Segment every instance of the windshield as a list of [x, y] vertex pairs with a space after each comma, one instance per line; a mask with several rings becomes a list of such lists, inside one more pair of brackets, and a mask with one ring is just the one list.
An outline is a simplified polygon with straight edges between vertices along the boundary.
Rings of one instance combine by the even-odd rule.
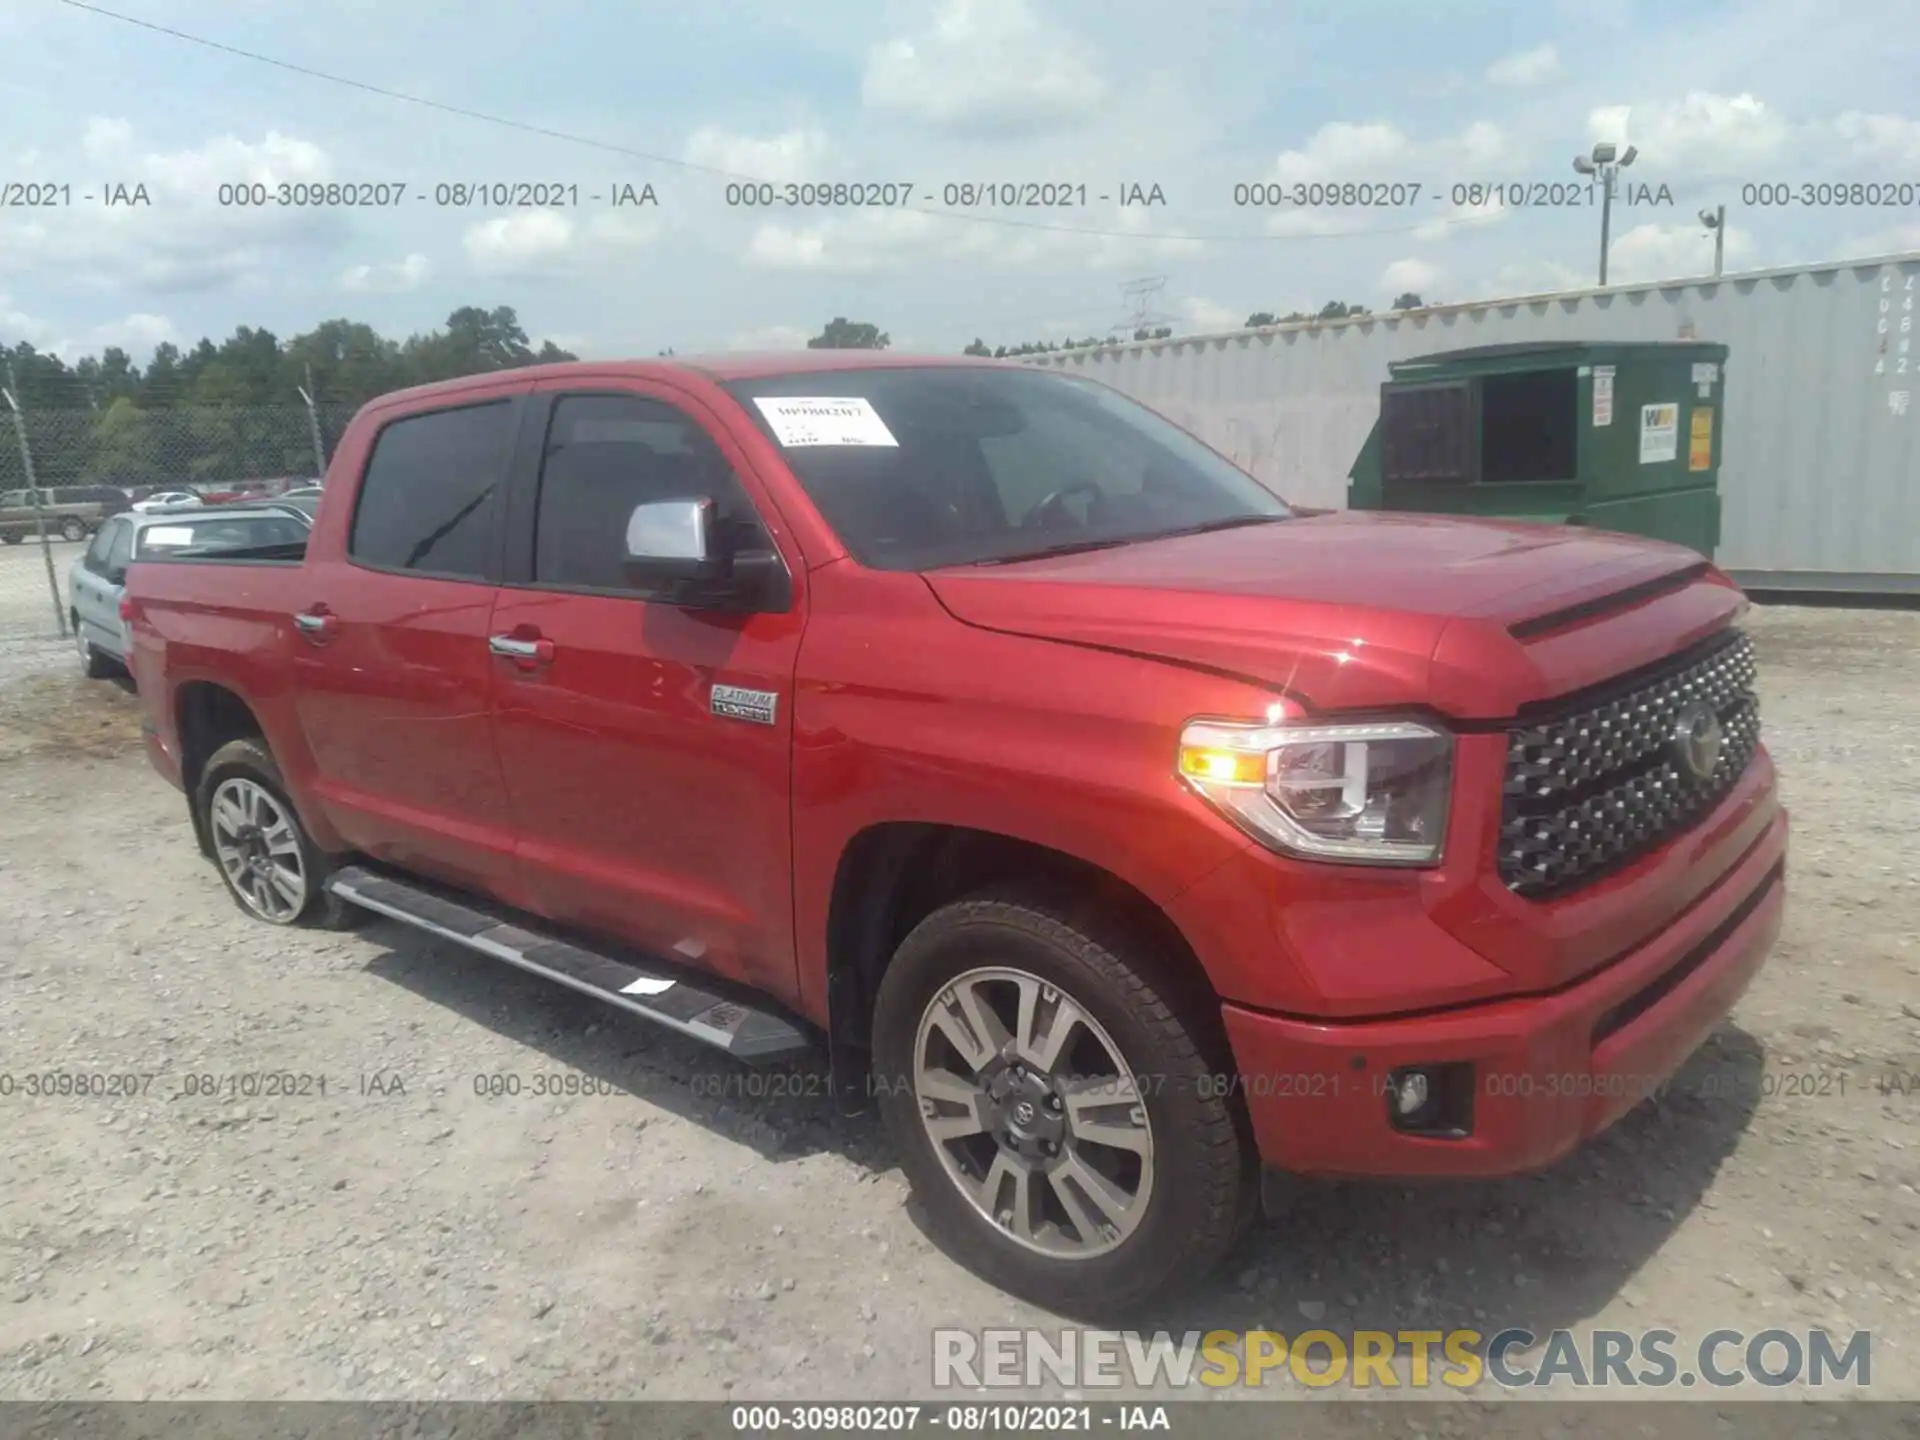
[[[958, 564], [1004, 562], [1058, 551], [1127, 543], [1189, 531], [1282, 519], [1292, 514], [1281, 500], [1223, 457], [1161, 417], [1102, 385], [1041, 370], [938, 366], [806, 373], [734, 382], [726, 386], [775, 443], [816, 506], [860, 563], [883, 570], [918, 570]], [[781, 397], [829, 400], [838, 431], [810, 428], [817, 409]]]

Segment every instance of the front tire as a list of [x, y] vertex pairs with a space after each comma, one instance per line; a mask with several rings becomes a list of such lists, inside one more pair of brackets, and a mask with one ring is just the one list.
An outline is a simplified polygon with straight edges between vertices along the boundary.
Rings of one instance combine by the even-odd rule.
[[69, 541], [78, 541], [86, 538], [88, 532], [86, 524], [82, 521], [75, 517], [67, 517], [61, 522], [60, 532], [63, 538]]
[[879, 1105], [911, 1185], [944, 1245], [968, 1268], [1015, 1295], [1062, 1312], [1115, 1317], [1204, 1276], [1219, 1264], [1253, 1215], [1254, 1168], [1198, 1009], [1179, 998], [1165, 959], [1142, 937], [1043, 893], [993, 891], [938, 909], [908, 935], [882, 980], [874, 1017], [873, 1065]]
[[297, 924], [326, 929], [348, 929], [362, 921], [366, 914], [325, 890], [325, 880], [334, 867], [310, 837], [288, 795], [283, 777], [263, 740], [245, 737], [223, 745], [209, 758], [195, 791], [196, 812], [230, 896], [252, 918], [283, 927]]

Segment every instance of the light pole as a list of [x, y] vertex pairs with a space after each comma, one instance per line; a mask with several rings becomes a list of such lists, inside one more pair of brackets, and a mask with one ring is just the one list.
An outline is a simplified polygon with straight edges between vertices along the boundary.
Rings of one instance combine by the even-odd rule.
[[1713, 275], [1715, 279], [1721, 278], [1723, 265], [1725, 230], [1725, 207], [1723, 203], [1711, 210], [1701, 210], [1700, 215], [1701, 221], [1707, 230], [1712, 233], [1714, 240], [1714, 252]]
[[1611, 202], [1618, 170], [1631, 165], [1637, 155], [1637, 148], [1629, 145], [1623, 153], [1617, 153], [1613, 143], [1602, 142], [1596, 144], [1589, 155], [1575, 157], [1573, 167], [1578, 174], [1598, 177], [1602, 193], [1601, 236], [1599, 262], [1599, 285], [1605, 287], [1607, 278]]

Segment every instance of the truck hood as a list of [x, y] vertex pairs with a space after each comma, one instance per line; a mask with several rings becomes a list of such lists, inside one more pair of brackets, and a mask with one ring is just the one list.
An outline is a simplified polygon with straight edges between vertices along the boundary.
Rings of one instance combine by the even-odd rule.
[[1524, 704], [1595, 684], [1676, 651], [1729, 622], [1746, 604], [1733, 584], [1689, 548], [1631, 537], [1546, 525], [1369, 512], [1336, 512], [1254, 526], [1001, 565], [954, 567], [927, 573], [926, 580], [945, 607], [963, 623], [1012, 634], [1106, 649], [1227, 674], [1283, 690], [1318, 710], [1425, 706], [1459, 718], [1502, 718]]

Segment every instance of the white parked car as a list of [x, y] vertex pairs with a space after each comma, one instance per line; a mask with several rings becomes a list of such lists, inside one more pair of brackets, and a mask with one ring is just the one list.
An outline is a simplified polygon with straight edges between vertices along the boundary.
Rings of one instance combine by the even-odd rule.
[[161, 513], [177, 509], [201, 507], [204, 503], [198, 495], [191, 492], [158, 492], [132, 504], [131, 508], [134, 512], [144, 514]]
[[188, 513], [154, 512], [111, 516], [73, 564], [69, 578], [69, 617], [84, 675], [97, 679], [124, 670], [128, 648], [125, 623], [119, 612], [127, 569], [133, 561], [169, 551], [231, 552], [256, 547], [303, 546], [312, 522], [305, 512], [294, 506], [271, 503], [254, 506], [188, 508]]

